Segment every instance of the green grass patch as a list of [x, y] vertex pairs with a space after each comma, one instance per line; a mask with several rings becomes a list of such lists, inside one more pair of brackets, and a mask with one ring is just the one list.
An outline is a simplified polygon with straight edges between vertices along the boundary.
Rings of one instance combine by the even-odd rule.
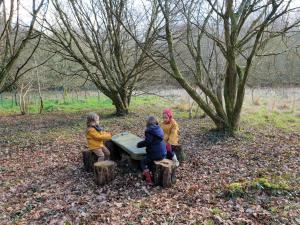
[[[44, 99], [44, 112], [54, 112], [58, 111], [69, 112], [75, 112], [87, 110], [95, 110], [110, 109], [114, 109], [114, 105], [113, 105], [111, 100], [105, 96], [98, 97], [96, 96], [90, 96], [85, 99], [67, 98], [64, 102], [62, 98], [61, 100], [53, 99]], [[141, 106], [154, 107], [161, 107], [166, 106], [164, 107], [170, 106], [170, 102], [162, 98], [157, 96], [153, 96], [149, 95], [150, 96], [133, 96], [131, 101], [130, 110], [135, 109]], [[0, 113], [5, 114], [11, 114], [20, 113], [19, 106], [15, 105], [10, 99], [2, 99], [0, 102]], [[31, 102], [29, 105], [29, 113], [38, 113], [39, 109], [39, 105], [38, 101], [36, 102]]]
[[144, 95], [146, 96], [136, 96], [132, 97], [131, 103], [131, 107], [135, 108], [135, 107], [143, 105], [154, 106], [158, 106], [163, 107], [161, 106], [166, 106], [166, 107], [171, 105], [171, 103], [165, 99], [162, 98], [158, 96], [148, 95]]
[[[241, 127], [255, 126], [262, 127], [270, 125], [287, 131], [300, 132], [300, 117], [295, 114], [292, 110], [275, 110], [271, 111], [267, 109], [267, 106], [263, 104], [256, 108], [244, 108], [241, 118], [243, 123]], [[88, 96], [85, 98], [81, 97], [79, 98], [72, 96], [68, 96], [64, 101], [62, 97], [59, 98], [51, 99], [45, 95], [44, 104], [44, 112], [67, 112], [94, 111], [98, 112], [108, 110], [112, 112], [116, 109], [115, 108], [110, 99], [103, 95], [98, 96]], [[189, 105], [185, 103], [176, 104], [175, 101], [169, 100], [158, 96], [148, 95], [144, 95], [140, 96], [132, 96], [130, 107], [130, 112], [142, 112], [158, 114], [161, 114], [162, 108], [170, 107], [174, 110], [176, 118], [189, 118]], [[3, 96], [0, 100], [0, 114], [19, 114], [20, 112], [19, 106], [15, 105], [13, 101], [8, 97]], [[31, 104], [29, 104], [29, 114], [37, 114], [39, 110], [39, 102], [36, 96], [31, 98]], [[249, 139], [254, 138], [249, 133]], [[201, 110], [198, 111], [201, 115]]]
[[267, 108], [262, 106], [258, 111], [250, 113], [245, 112], [242, 116], [242, 120], [253, 125], [256, 125], [262, 127], [262, 126], [271, 125], [277, 128], [279, 128], [288, 131], [300, 132], [300, 117], [296, 117], [293, 111], [276, 111], [270, 112]]
[[222, 191], [220, 197], [231, 198], [242, 198], [249, 195], [253, 194], [257, 192], [263, 192], [270, 195], [281, 195], [290, 194], [293, 190], [293, 189], [289, 184], [288, 180], [284, 177], [278, 176], [272, 176], [268, 177], [264, 176], [266, 177], [255, 178], [249, 181], [235, 182], [226, 185], [223, 192]]
[[251, 186], [253, 188], [255, 188], [260, 190], [281, 191], [279, 190], [291, 191], [292, 189], [283, 178], [279, 177], [276, 177], [271, 180], [270, 178], [262, 177], [263, 178], [258, 178], [252, 181]]

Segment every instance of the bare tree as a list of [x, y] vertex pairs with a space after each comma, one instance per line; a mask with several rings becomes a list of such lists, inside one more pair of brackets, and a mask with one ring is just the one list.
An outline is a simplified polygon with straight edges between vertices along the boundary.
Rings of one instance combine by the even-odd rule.
[[[46, 0], [39, 0], [41, 1], [32, 0], [32, 9], [28, 14], [29, 22], [23, 21], [20, 16], [21, 6], [20, 0], [14, 0], [6, 1], [0, 0], [0, 71], [0, 93], [12, 87], [24, 74], [32, 69], [27, 67], [28, 63], [38, 47], [40, 41], [41, 35], [35, 28], [37, 18], [42, 9], [47, 6]], [[31, 44], [30, 48], [25, 48], [30, 44]]]
[[264, 49], [266, 51], [262, 54], [258, 55], [254, 61], [251, 71], [251, 75], [248, 81], [248, 86], [270, 86], [274, 87], [283, 86], [294, 86], [300, 84], [300, 72], [299, 57], [297, 57], [297, 49], [300, 45], [300, 34], [299, 30], [295, 30], [294, 34], [282, 37], [279, 37], [268, 43]]
[[[292, 0], [243, 0], [239, 1], [227, 0], [158, 0], [160, 10], [164, 21], [164, 34], [159, 34], [159, 37], [164, 37], [168, 47], [167, 52], [160, 52], [169, 63], [170, 68], [160, 65], [162, 69], [175, 78], [178, 82], [213, 121], [219, 129], [235, 132], [239, 127], [240, 116], [243, 103], [246, 84], [254, 58], [262, 52], [268, 41], [276, 37], [285, 35], [298, 26], [299, 20], [293, 16], [298, 9], [291, 7]], [[179, 49], [185, 47], [188, 54], [183, 56]], [[159, 64], [160, 64], [150, 51], [148, 55]]]
[[28, 114], [28, 110], [29, 110], [28, 106], [27, 95], [30, 91], [32, 86], [32, 82], [30, 81], [25, 84], [22, 82], [19, 86], [19, 103], [20, 111], [22, 115]]
[[[71, 74], [86, 76], [88, 80], [92, 81], [100, 91], [110, 98], [115, 106], [117, 115], [123, 115], [127, 114], [132, 94], [138, 82], [142, 79], [144, 73], [155, 64], [150, 60], [148, 60], [145, 50], [149, 49], [153, 42], [153, 33], [151, 28], [155, 18], [148, 17], [147, 13], [141, 15], [139, 12], [134, 10], [133, 2], [125, 0], [107, 0], [101, 1], [89, 0], [85, 1], [81, 0], [74, 1], [68, 0], [51, 0], [55, 9], [55, 24], [48, 22], [48, 31], [47, 39], [52, 42], [54, 47], [51, 51], [60, 53], [64, 60], [75, 62], [79, 65], [68, 72]], [[142, 49], [124, 29], [122, 25], [139, 37], [139, 42], [143, 47]]]

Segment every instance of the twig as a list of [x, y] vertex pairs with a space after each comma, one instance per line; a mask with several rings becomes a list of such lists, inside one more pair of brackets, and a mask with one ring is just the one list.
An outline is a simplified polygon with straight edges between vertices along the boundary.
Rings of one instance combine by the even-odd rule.
[[142, 189], [148, 196], [150, 196], [150, 192], [147, 190], [145, 186], [143, 186]]
[[179, 213], [176, 213], [171, 223], [170, 224], [170, 225], [174, 225], [176, 220], [176, 218], [178, 214]]

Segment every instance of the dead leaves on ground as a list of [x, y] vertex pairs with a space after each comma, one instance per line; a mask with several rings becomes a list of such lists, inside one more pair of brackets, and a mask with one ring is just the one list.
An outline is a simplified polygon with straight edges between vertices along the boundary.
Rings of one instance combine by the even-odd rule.
[[[258, 130], [250, 128], [237, 137], [231, 137], [215, 132], [208, 132], [211, 125], [208, 121], [178, 119], [181, 129], [181, 139], [188, 156], [188, 161], [181, 165], [177, 172], [177, 184], [171, 189], [162, 189], [158, 187], [147, 188], [141, 178], [141, 174], [131, 173], [126, 167], [126, 160], [119, 164], [117, 178], [108, 185], [99, 188], [94, 184], [93, 176], [82, 170], [81, 151], [85, 148], [84, 129], [84, 113], [56, 115], [52, 114], [17, 117], [4, 117], [0, 119], [1, 152], [0, 157], [0, 224], [144, 224], [298, 224], [300, 219], [299, 192], [299, 141], [300, 135], [295, 133], [285, 133], [278, 130]], [[221, 198], [220, 194], [228, 184], [236, 182], [247, 182], [262, 176], [266, 177], [281, 176], [293, 189], [290, 195], [271, 195], [257, 191], [240, 198]], [[127, 130], [143, 137], [145, 115], [135, 115], [124, 118], [103, 117], [103, 124], [115, 133]]]

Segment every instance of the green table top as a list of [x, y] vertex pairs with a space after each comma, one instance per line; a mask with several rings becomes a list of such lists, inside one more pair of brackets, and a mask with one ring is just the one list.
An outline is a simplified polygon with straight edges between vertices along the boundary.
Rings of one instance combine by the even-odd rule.
[[146, 149], [144, 148], [138, 148], [136, 147], [137, 143], [144, 140], [139, 137], [131, 133], [127, 132], [125, 132], [112, 136], [112, 141], [129, 154], [132, 159], [139, 160], [143, 159], [146, 153]]

